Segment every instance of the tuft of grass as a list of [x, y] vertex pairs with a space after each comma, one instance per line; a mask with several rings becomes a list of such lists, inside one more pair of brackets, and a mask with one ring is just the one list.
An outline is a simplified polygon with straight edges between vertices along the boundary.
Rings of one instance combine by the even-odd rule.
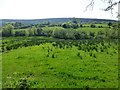
[[52, 58], [55, 58], [55, 56], [56, 55], [52, 54]]

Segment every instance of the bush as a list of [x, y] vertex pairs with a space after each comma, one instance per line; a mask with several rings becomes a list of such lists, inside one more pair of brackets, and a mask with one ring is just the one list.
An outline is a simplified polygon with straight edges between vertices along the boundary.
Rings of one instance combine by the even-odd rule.
[[78, 58], [79, 56], [81, 60], [82, 58], [82, 56], [79, 51], [77, 54]]
[[13, 87], [11, 88], [15, 87], [13, 88], [18, 88], [22, 90], [27, 89], [29, 89], [32, 83], [28, 81], [28, 78], [21, 78], [18, 80], [14, 80], [14, 78], [11, 82], [9, 87]]
[[48, 37], [52, 36], [53, 30], [43, 30], [42, 33], [43, 35]]
[[98, 26], [98, 28], [103, 28], [103, 26]]
[[92, 56], [92, 52], [90, 52], [90, 56]]
[[61, 26], [64, 28], [70, 28], [71, 27], [69, 23], [66, 23]]
[[95, 37], [95, 32], [91, 32], [88, 34], [92, 37]]
[[72, 28], [76, 29], [79, 28], [79, 25], [74, 23], [72, 24]]
[[96, 58], [96, 54], [93, 54], [93, 57]]
[[25, 36], [25, 31], [15, 31], [15, 36]]
[[93, 28], [96, 28], [96, 25], [93, 24], [89, 27]]
[[74, 32], [74, 35], [75, 39], [80, 39], [81, 37], [81, 36], [80, 32], [76, 32], [78, 31]]
[[55, 56], [56, 55], [52, 54], [52, 58], [55, 58]]
[[79, 53], [78, 51], [77, 56], [80, 56], [80, 52]]
[[55, 30], [53, 36], [53, 37], [63, 39], [67, 38], [66, 37], [66, 31], [64, 30]]

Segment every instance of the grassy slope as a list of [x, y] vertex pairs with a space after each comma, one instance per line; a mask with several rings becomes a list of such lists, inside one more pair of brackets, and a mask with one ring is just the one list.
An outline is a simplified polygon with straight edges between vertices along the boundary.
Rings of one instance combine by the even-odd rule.
[[[100, 24], [95, 24], [93, 25], [99, 26], [103, 26], [104, 28], [108, 27], [107, 23], [104, 23]], [[85, 26], [90, 26], [90, 24], [85, 24]]]
[[[80, 59], [77, 55], [78, 50], [77, 47], [62, 49], [53, 47], [51, 44], [44, 44], [44, 45], [25, 47], [10, 51], [11, 52], [4, 52], [3, 55], [3, 87], [14, 87], [14, 82], [17, 83], [20, 78], [27, 78], [28, 81], [32, 82], [31, 87], [65, 87], [69, 88], [78, 87], [100, 87], [98, 88], [107, 87], [111, 88], [119, 86], [118, 85], [118, 79], [117, 81], [118, 75], [118, 69], [117, 64], [118, 66], [118, 61], [117, 54], [114, 53], [113, 52], [113, 48], [111, 47], [108, 52], [113, 54], [114, 55], [110, 54], [106, 54], [106, 52], [100, 52], [96, 53], [97, 58], [91, 57], [89, 53], [89, 52], [80, 51], [83, 58], [84, 59]], [[46, 56], [48, 52], [48, 48], [52, 48], [52, 51], [50, 51], [50, 55], [51, 56], [47, 57]], [[55, 56], [55, 58], [52, 58], [52, 57], [53, 52]]]
[[64, 30], [64, 28], [57, 26], [53, 26], [55, 27], [45, 27], [42, 29], [47, 30]]
[[109, 29], [107, 28], [91, 28], [88, 27], [84, 28], [80, 28], [76, 29], [76, 30], [89, 32], [92, 31], [90, 32], [94, 32], [105, 31]]
[[[97, 32], [103, 30], [101, 31], [108, 30], [108, 28], [96, 28], [84, 27], [85, 28], [72, 29], [71, 27], [71, 30], [77, 30], [86, 31], [90, 31]], [[60, 27], [56, 27], [58, 26], [54, 27], [45, 27], [42, 29], [47, 30], [66, 30], [64, 28]]]

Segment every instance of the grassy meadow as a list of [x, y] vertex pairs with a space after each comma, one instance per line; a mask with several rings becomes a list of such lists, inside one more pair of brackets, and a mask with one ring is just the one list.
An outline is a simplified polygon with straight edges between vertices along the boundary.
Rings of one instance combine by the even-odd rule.
[[[116, 31], [112, 30], [113, 29], [112, 27], [108, 28], [107, 24], [103, 24], [103, 28], [96, 28], [86, 27], [74, 29], [70, 28], [64, 28], [60, 26], [56, 26], [50, 27], [46, 26], [41, 29], [36, 29], [38, 33], [33, 35], [29, 30], [29, 34], [31, 36], [16, 36], [19, 35], [24, 35], [24, 33], [20, 31], [27, 31], [31, 28], [23, 29], [14, 29], [13, 32], [14, 33], [19, 30], [20, 34], [18, 34], [18, 32], [12, 36], [8, 37], [3, 37], [2, 42], [2, 87], [5, 88], [118, 88], [118, 44], [116, 36]], [[87, 27], [90, 24], [86, 24]], [[97, 24], [98, 26], [102, 24]]]

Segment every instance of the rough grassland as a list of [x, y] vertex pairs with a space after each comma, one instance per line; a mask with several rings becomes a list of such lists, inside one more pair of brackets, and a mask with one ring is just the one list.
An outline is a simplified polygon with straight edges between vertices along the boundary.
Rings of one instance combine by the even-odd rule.
[[[10, 87], [15, 87], [24, 83], [20, 80], [26, 81], [24, 85], [29, 86], [35, 88], [46, 88], [44, 87], [51, 88], [55, 87], [60, 88], [75, 88], [73, 87], [80, 88], [87, 87], [94, 88], [98, 87], [99, 88], [117, 88], [118, 86], [118, 52], [113, 52], [113, 48], [112, 46], [108, 49], [109, 54], [105, 52], [91, 52], [96, 55], [95, 57], [91, 56], [90, 57], [90, 52], [86, 52], [81, 50], [78, 50], [76, 46], [74, 46], [71, 48], [64, 48], [53, 47], [52, 44], [48, 43], [46, 44], [19, 48], [15, 50], [12, 50], [7, 52], [3, 52], [2, 58], [3, 74], [2, 78], [3, 80], [3, 88]], [[79, 51], [81, 56], [77, 55]], [[47, 51], [50, 50], [49, 52]]]

